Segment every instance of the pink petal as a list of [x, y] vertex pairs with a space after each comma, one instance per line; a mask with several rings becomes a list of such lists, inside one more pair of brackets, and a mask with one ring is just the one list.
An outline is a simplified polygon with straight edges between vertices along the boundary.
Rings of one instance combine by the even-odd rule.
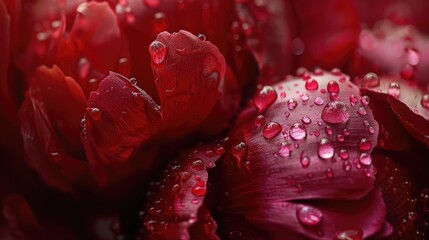
[[[211, 146], [199, 147], [189, 151], [169, 166], [162, 179], [162, 186], [157, 185], [149, 202], [145, 207], [142, 218], [143, 220], [139, 234], [143, 239], [176, 239], [179, 237], [182, 239], [191, 239], [191, 237], [203, 235], [211, 239], [218, 239], [216, 235], [216, 225], [211, 218], [210, 214], [205, 210], [204, 201], [208, 186], [208, 169], [214, 167], [217, 160], [220, 156], [214, 152], [215, 148], [222, 145], [213, 145]], [[200, 229], [203, 223], [211, 222], [210, 226], [205, 230]], [[214, 154], [207, 154], [207, 150], [211, 150]]]

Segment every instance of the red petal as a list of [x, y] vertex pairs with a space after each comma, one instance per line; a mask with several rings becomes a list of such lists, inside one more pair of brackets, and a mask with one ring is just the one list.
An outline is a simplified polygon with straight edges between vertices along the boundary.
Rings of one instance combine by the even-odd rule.
[[[252, 224], [256, 227], [265, 230], [268, 235], [264, 236], [268, 239], [284, 239], [284, 235], [291, 236], [291, 239], [315, 238], [320, 239], [336, 239], [344, 231], [351, 230], [363, 233], [363, 237], [366, 238], [375, 234], [382, 228], [385, 222], [385, 218], [386, 210], [381, 195], [378, 191], [374, 190], [361, 199], [350, 201], [334, 201], [303, 204], [279, 202], [260, 202], [256, 203], [254, 209], [247, 217]], [[321, 221], [318, 225], [311, 227], [307, 226], [298, 220], [297, 213], [302, 206], [316, 208], [322, 213]]]
[[92, 92], [89, 99], [89, 107], [83, 121], [84, 127], [83, 132], [84, 144], [89, 163], [96, 165], [120, 163], [128, 159], [134, 151], [137, 148], [145, 141], [156, 134], [159, 130], [159, 120], [160, 115], [159, 108], [153, 100], [141, 89], [135, 85], [135, 79], [130, 80], [116, 73], [111, 72], [100, 84], [97, 92]]
[[[55, 186], [66, 192], [73, 192], [77, 184], [84, 188], [91, 187], [89, 173], [86, 163], [77, 159], [82, 153], [82, 147], [79, 138], [79, 122], [85, 108], [85, 99], [81, 89], [73, 79], [64, 76], [60, 69], [55, 66], [51, 69], [42, 66], [37, 70], [25, 100], [21, 107], [19, 112], [21, 127], [21, 131], [28, 162], [34, 167], [43, 179], [51, 185]], [[64, 109], [67, 109], [67, 114], [64, 114]]]
[[77, 7], [77, 15], [69, 37], [62, 42], [57, 51], [57, 57], [60, 67], [64, 70], [66, 74], [71, 76], [77, 80], [87, 94], [97, 89], [99, 81], [111, 71], [118, 71], [122, 74], [129, 75], [129, 63], [128, 48], [126, 40], [121, 34], [117, 21], [116, 15], [106, 2], [101, 3], [95, 2], [88, 3], [84, 2]]
[[[385, 98], [398, 119], [402, 124], [415, 138], [429, 146], [429, 95], [421, 90], [420, 87], [413, 82], [407, 81], [395, 76], [381, 76], [378, 86], [370, 87], [366, 86], [366, 89], [373, 92], [372, 95], [379, 95], [379, 98]], [[361, 80], [364, 88], [365, 86], [365, 78]]]
[[[199, 125], [210, 113], [217, 102], [220, 94], [219, 88], [223, 84], [226, 68], [225, 59], [216, 47], [208, 41], [202, 41], [197, 37], [188, 32], [182, 30], [175, 34], [170, 34], [166, 32], [160, 33], [157, 38], [151, 45], [159, 41], [164, 46], [166, 52], [161, 63], [152, 61], [152, 67], [158, 92], [162, 107], [162, 115], [165, 120], [163, 126], [164, 129], [174, 131], [176, 137], [188, 132]], [[153, 52], [149, 49], [152, 55], [152, 60], [154, 60]]]
[[[162, 180], [162, 185], [153, 194], [153, 198], [145, 208], [143, 217], [144, 221], [140, 230], [140, 236], [144, 239], [176, 239], [179, 237], [182, 239], [189, 239], [193, 236], [205, 235], [211, 239], [217, 239], [215, 232], [216, 230], [216, 225], [212, 224], [205, 230], [200, 229], [204, 223], [212, 222], [210, 215], [206, 215], [207, 213], [204, 206], [204, 198], [208, 187], [207, 183], [208, 179], [208, 168], [214, 168], [216, 160], [221, 156], [216, 154], [207, 154], [207, 150], [214, 151], [215, 145], [211, 146], [199, 147], [187, 152], [178, 161], [174, 161], [164, 173]], [[199, 210], [204, 217], [201, 219], [198, 214]], [[194, 227], [190, 233], [191, 226], [195, 226]]]
[[258, 63], [259, 69], [261, 73], [260, 82], [267, 84], [279, 81], [283, 77], [289, 72], [291, 59], [291, 30], [288, 24], [290, 19], [289, 4], [283, 1], [275, 0], [268, 3], [262, 2], [262, 6], [253, 1], [236, 1], [236, 8], [238, 16], [241, 22], [241, 26], [247, 38], [245, 43], [250, 49]]

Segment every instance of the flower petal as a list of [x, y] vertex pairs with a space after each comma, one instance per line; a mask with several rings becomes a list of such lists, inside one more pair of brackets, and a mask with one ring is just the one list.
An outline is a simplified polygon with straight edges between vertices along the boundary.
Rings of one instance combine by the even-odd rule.
[[[272, 202], [259, 202], [255, 204], [254, 210], [247, 215], [247, 219], [257, 228], [265, 230], [266, 235], [266, 239], [284, 239], [285, 235], [291, 236], [291, 239], [313, 238], [322, 239], [339, 239], [340, 236], [346, 235], [346, 231], [354, 232], [354, 234], [362, 234], [363, 238], [367, 238], [377, 233], [384, 226], [386, 210], [380, 192], [373, 190], [368, 195], [361, 199], [349, 201], [335, 201], [306, 203], [302, 204], [298, 203]], [[321, 222], [315, 226], [309, 226], [304, 224], [299, 219], [298, 213], [302, 207], [309, 207], [318, 209], [321, 213]]]
[[[420, 87], [414, 82], [407, 81], [399, 77], [387, 75], [380, 77], [378, 85], [370, 87], [365, 85], [365, 78], [361, 79], [364, 88], [368, 91], [374, 92], [370, 95], [378, 95], [380, 99], [385, 99], [384, 102], [387, 102], [399, 121], [400, 121], [406, 130], [413, 136], [422, 142], [429, 146], [429, 94], [422, 91]], [[377, 102], [376, 104], [381, 104], [381, 102]], [[394, 121], [394, 119], [390, 119], [389, 121]]]
[[[317, 199], [357, 199], [367, 194], [372, 188], [374, 180], [369, 153], [375, 146], [378, 130], [378, 125], [359, 93], [359, 89], [349, 81], [346, 75], [338, 74], [335, 69], [334, 74], [325, 71], [322, 75], [308, 74], [312, 80], [304, 80], [292, 77], [273, 86], [265, 86], [253, 98], [260, 111], [252, 104], [238, 120], [238, 125], [232, 141], [236, 145], [231, 147], [231, 151], [224, 162], [224, 178], [229, 180], [225, 183], [230, 187], [226, 190], [231, 194], [230, 207], [246, 208], [251, 206], [253, 201], [261, 201]], [[311, 84], [318, 84], [318, 90], [306, 90]]]
[[[221, 145], [214, 145], [198, 147], [189, 151], [171, 164], [168, 168], [159, 184], [154, 184], [160, 188], [154, 190], [151, 195], [151, 199], [146, 206], [142, 216], [143, 222], [139, 234], [144, 239], [183, 239], [191, 239], [191, 236], [198, 236], [202, 234], [213, 239], [217, 239], [215, 232], [216, 228], [213, 223], [203, 232], [198, 229], [203, 222], [212, 222], [210, 215], [205, 209], [204, 202], [204, 198], [208, 189], [209, 185], [207, 185], [208, 177], [208, 169], [214, 167], [216, 162], [220, 155], [216, 154], [214, 150]], [[207, 154], [208, 149], [212, 150], [213, 154]], [[195, 228], [190, 232], [192, 225]], [[203, 219], [199, 218], [203, 214]]]
[[[83, 150], [79, 138], [79, 120], [85, 108], [85, 98], [80, 87], [73, 79], [64, 76], [58, 67], [49, 68], [42, 66], [36, 72], [31, 84], [25, 100], [20, 109], [19, 114], [24, 145], [29, 163], [40, 175], [48, 184], [55, 186], [66, 192], [74, 192], [76, 186], [79, 185], [84, 189], [91, 188], [91, 180], [86, 163], [77, 159], [81, 155]], [[64, 114], [64, 109], [67, 109], [67, 114]]]

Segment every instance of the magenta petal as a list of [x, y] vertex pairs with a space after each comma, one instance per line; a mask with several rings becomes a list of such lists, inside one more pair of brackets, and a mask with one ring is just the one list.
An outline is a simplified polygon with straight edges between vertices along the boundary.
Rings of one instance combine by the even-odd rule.
[[[220, 155], [216, 154], [214, 150], [219, 146], [213, 145], [211, 146], [199, 147], [189, 151], [171, 164], [166, 171], [162, 179], [162, 186], [156, 184], [153, 194], [153, 197], [146, 206], [143, 215], [143, 223], [140, 230], [140, 236], [144, 239], [178, 239], [191, 239], [194, 233], [197, 236], [204, 235], [210, 239], [217, 239], [215, 232], [216, 226], [211, 218], [210, 214], [204, 214], [204, 212], [198, 213], [201, 209], [205, 209], [204, 200], [208, 187], [208, 169], [214, 167], [216, 162]], [[200, 227], [201, 221], [206, 222], [212, 222], [205, 233], [201, 233]], [[211, 154], [207, 154], [207, 150], [211, 150]], [[195, 226], [191, 232], [190, 231], [191, 226]], [[203, 217], [201, 220], [201, 213]]]
[[[338, 235], [348, 230], [352, 230], [358, 234], [363, 234], [364, 238], [370, 237], [378, 232], [384, 226], [386, 210], [380, 192], [373, 190], [367, 195], [360, 199], [349, 201], [340, 201], [336, 200], [323, 202], [294, 203], [280, 202], [257, 202], [252, 210], [247, 214], [247, 218], [251, 223], [255, 227], [266, 231], [266, 239], [284, 239], [285, 235], [291, 236], [291, 239], [313, 238], [322, 239], [337, 239]], [[314, 226], [304, 225], [305, 221], [300, 220], [299, 211], [304, 207], [318, 210], [321, 215], [313, 215], [313, 220], [318, 221]]]
[[[306, 81], [292, 77], [271, 87], [278, 94], [275, 102], [270, 105], [260, 104], [260, 112], [256, 112], [256, 107], [251, 104], [238, 121], [237, 130], [233, 139], [237, 145], [233, 146], [224, 163], [224, 176], [229, 186], [228, 190], [231, 195], [230, 203], [244, 208], [252, 205], [252, 201], [277, 200], [320, 199], [357, 199], [367, 194], [372, 189], [374, 178], [369, 154], [375, 146], [377, 141], [378, 125], [374, 119], [369, 107], [362, 103], [358, 87], [351, 83], [348, 76], [336, 73], [325, 72], [319, 76], [308, 73], [314, 84], [318, 84], [318, 89], [312, 90], [305, 90]], [[262, 91], [254, 97], [254, 101], [264, 102], [268, 95], [261, 95]], [[247, 147], [247, 154], [239, 152], [235, 149]], [[334, 93], [338, 88], [340, 93]]]

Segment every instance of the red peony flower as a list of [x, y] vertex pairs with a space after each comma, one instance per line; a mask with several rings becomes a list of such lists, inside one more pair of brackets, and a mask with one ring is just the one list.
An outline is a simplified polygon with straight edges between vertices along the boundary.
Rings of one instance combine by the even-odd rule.
[[428, 184], [429, 108], [426, 35], [428, 29], [422, 0], [387, 2], [340, 0], [313, 1], [217, 0], [114, 0], [108, 1], [0, 0], [0, 114], [1, 198], [0, 239], [94, 239], [98, 240], [129, 239], [387, 239], [426, 239], [429, 227], [429, 188]]

